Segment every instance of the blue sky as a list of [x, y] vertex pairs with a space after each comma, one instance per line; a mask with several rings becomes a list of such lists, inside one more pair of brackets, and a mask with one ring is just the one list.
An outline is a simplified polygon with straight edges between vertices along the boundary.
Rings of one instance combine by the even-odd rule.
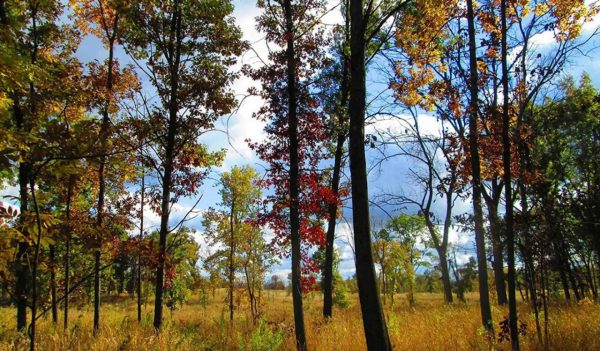
[[[216, 125], [217, 131], [202, 136], [200, 140], [214, 150], [225, 148], [228, 152], [223, 165], [214, 171], [211, 178], [218, 178], [219, 174], [235, 165], [252, 165], [261, 173], [265, 167], [247, 145], [246, 140], [260, 141], [264, 136], [262, 123], [252, 118], [252, 113], [258, 110], [262, 102], [258, 97], [246, 98], [234, 115], [223, 117]], [[254, 50], [244, 54], [234, 69], [238, 69], [243, 64], [258, 65], [260, 61], [257, 56], [265, 60], [268, 52], [264, 40], [264, 35], [255, 31], [255, 17], [261, 13], [254, 1], [234, 0], [235, 9], [234, 15], [244, 34], [244, 39], [250, 43]], [[372, 196], [384, 192], [417, 192], [416, 184], [407, 181], [411, 163], [405, 159], [398, 159], [387, 161], [384, 166], [371, 172], [369, 179], [369, 192]], [[351, 242], [351, 220], [348, 205], [346, 203], [345, 218], [340, 220], [337, 227], [338, 237], [335, 244], [341, 251], [342, 262], [340, 268], [344, 276], [351, 276], [354, 272], [352, 248], [346, 243]], [[579, 56], [572, 59], [565, 73], [579, 77], [584, 70], [589, 73], [596, 87], [600, 87], [600, 60], [595, 59], [597, 52], [593, 51], [590, 56]], [[108, 54], [97, 38], [86, 37], [82, 42], [77, 54], [81, 61], [86, 62], [93, 60], [103, 61]], [[215, 181], [208, 179], [200, 192], [201, 199], [197, 207], [200, 211], [214, 205], [220, 201]], [[196, 201], [196, 197], [180, 200], [172, 212], [172, 222], [177, 223]], [[250, 86], [259, 86], [248, 77], [240, 77], [235, 83], [233, 87], [239, 98], [243, 97]], [[371, 71], [368, 77], [371, 97], [386, 85], [381, 83], [382, 77], [379, 73]], [[201, 245], [204, 256], [209, 250], [202, 237], [201, 216], [186, 224], [197, 230], [196, 236]], [[423, 113], [419, 120], [425, 129], [436, 135], [438, 129], [436, 119]], [[368, 127], [367, 134], [377, 129], [398, 128], [397, 121], [383, 119]], [[540, 50], [552, 47], [554, 40], [551, 33], [545, 33], [536, 38], [536, 44]], [[459, 234], [455, 229], [451, 235], [451, 241], [468, 248], [472, 239], [470, 235]], [[273, 267], [272, 273], [285, 277], [289, 271], [289, 260], [283, 259], [279, 265]], [[342, 19], [337, 8], [324, 17], [325, 24], [340, 23]], [[156, 226], [159, 222], [159, 217], [148, 209], [145, 212], [147, 226]], [[123, 63], [132, 62], [121, 48], [117, 48], [116, 57]], [[459, 202], [454, 213], [469, 212], [470, 203]], [[459, 261], [466, 261], [471, 254], [469, 248], [458, 254]], [[600, 22], [597, 20], [585, 27], [584, 34], [591, 32]], [[1, 191], [5, 194], [16, 194], [15, 187], [8, 187]], [[377, 157], [377, 153], [369, 150], [367, 155], [370, 163]], [[374, 216], [385, 219], [385, 214], [377, 210]], [[337, 1], [330, 1], [330, 8], [337, 7]], [[390, 208], [390, 212], [397, 213], [398, 209]]]

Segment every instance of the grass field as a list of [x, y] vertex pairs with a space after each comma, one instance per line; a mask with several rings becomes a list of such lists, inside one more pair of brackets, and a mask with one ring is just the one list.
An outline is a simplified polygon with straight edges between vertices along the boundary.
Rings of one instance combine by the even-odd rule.
[[[141, 325], [137, 324], [135, 300], [126, 296], [105, 298], [102, 307], [100, 332], [96, 340], [92, 336], [92, 306], [72, 310], [68, 334], [63, 332], [62, 323], [54, 327], [48, 315], [40, 321], [38, 335], [38, 350], [58, 351], [67, 350], [260, 350], [294, 350], [292, 304], [291, 297], [284, 291], [265, 291], [263, 297], [263, 322], [258, 326], [254, 326], [248, 313], [242, 307], [231, 325], [228, 320], [223, 290], [219, 292], [204, 308], [195, 297], [180, 309], [166, 314], [165, 329], [159, 334], [155, 334], [152, 325], [152, 305], [148, 304], [144, 310], [144, 319]], [[417, 294], [417, 308], [410, 309], [402, 296], [397, 296], [395, 307], [386, 306], [386, 316], [391, 339], [395, 350], [488, 350], [490, 346], [482, 332], [476, 294], [470, 295], [466, 304], [443, 305], [441, 294]], [[309, 350], [365, 350], [365, 344], [357, 297], [352, 295], [353, 305], [350, 309], [335, 309], [333, 319], [325, 324], [321, 317], [321, 296], [317, 294], [306, 298], [305, 307]], [[592, 304], [574, 304], [570, 305], [551, 306], [548, 328], [550, 350], [600, 350], [600, 306]], [[28, 340], [15, 332], [15, 309], [4, 307], [0, 309], [0, 350], [25, 350], [28, 346]], [[520, 319], [527, 324], [527, 334], [521, 339], [524, 350], [543, 350], [543, 346], [537, 342], [534, 319], [529, 307], [523, 303], [520, 307]], [[493, 307], [497, 335], [498, 324], [507, 313], [506, 309]], [[492, 346], [498, 350], [508, 349], [508, 342], [496, 343]]]

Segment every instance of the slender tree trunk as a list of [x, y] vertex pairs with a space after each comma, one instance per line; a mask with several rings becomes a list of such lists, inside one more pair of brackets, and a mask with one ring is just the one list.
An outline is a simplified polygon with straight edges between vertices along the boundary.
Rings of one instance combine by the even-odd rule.
[[[331, 186], [332, 190], [337, 200], [339, 194], [339, 188], [343, 151], [343, 146], [346, 138], [345, 115], [347, 110], [349, 69], [347, 57], [345, 53], [341, 50], [340, 54], [342, 59], [342, 76], [340, 94], [341, 92], [339, 108], [337, 112], [338, 116], [338, 125], [336, 146]], [[328, 222], [328, 228], [326, 238], [325, 267], [323, 277], [323, 292], [324, 296], [323, 311], [323, 318], [328, 319], [332, 318], [333, 295], [333, 280], [334, 250], [335, 230], [338, 207], [336, 202], [329, 205], [328, 212], [329, 217]], [[349, 33], [349, 17], [345, 15], [346, 27], [346, 38]]]
[[113, 33], [108, 40], [109, 55], [108, 60], [106, 88], [107, 98], [104, 104], [102, 121], [100, 135], [101, 149], [103, 154], [100, 158], [100, 164], [98, 172], [99, 191], [98, 195], [97, 216], [97, 247], [94, 253], [95, 257], [94, 272], [95, 272], [94, 283], [94, 314], [93, 335], [96, 336], [99, 328], [100, 314], [100, 271], [101, 261], [102, 229], [104, 213], [104, 209], [106, 185], [105, 179], [106, 155], [105, 157], [108, 136], [108, 132], [110, 127], [109, 110], [111, 101], [110, 96], [112, 92], [113, 84], [114, 48], [114, 43], [116, 39], [116, 35], [118, 22], [118, 15], [114, 21]]
[[[338, 207], [336, 202], [329, 205], [328, 213], [329, 217], [326, 241], [325, 267], [323, 281], [323, 290], [324, 296], [323, 315], [326, 319], [331, 318], [332, 314], [333, 297], [333, 280], [334, 248], [335, 230]], [[345, 139], [345, 131], [338, 131], [334, 161], [334, 165], [332, 179], [332, 190], [337, 199], [339, 192], [339, 187], [341, 168], [343, 150], [343, 146]], [[345, 106], [347, 102], [347, 88], [344, 87], [348, 84], [343, 82], [342, 94], [342, 101], [341, 105]], [[344, 122], [342, 116], [344, 109], [338, 120], [339, 126], [343, 126]], [[343, 81], [347, 81], [346, 67], [344, 70], [344, 76]], [[344, 64], [345, 67], [348, 65]]]
[[[16, 289], [15, 293], [17, 309], [17, 331], [24, 332], [27, 325], [27, 303], [28, 289], [29, 273], [27, 261], [27, 253], [29, 246], [26, 242], [21, 242], [18, 246], [16, 272]], [[21, 163], [19, 166], [19, 182], [20, 204], [20, 212], [21, 218], [24, 218], [24, 214], [26, 214], [28, 210], [28, 179], [30, 176], [31, 168], [28, 163]], [[29, 233], [23, 233], [27, 235]]]
[[73, 176], [69, 176], [69, 184], [67, 188], [67, 205], [65, 217], [66, 217], [65, 224], [66, 233], [65, 254], [65, 275], [64, 290], [65, 298], [64, 296], [63, 322], [63, 326], [66, 331], [69, 325], [69, 296], [68, 294], [71, 275], [71, 207], [71, 198], [73, 194]]
[[235, 230], [234, 226], [235, 196], [232, 199], [230, 214], [230, 241], [229, 264], [229, 303], [230, 321], [233, 322], [234, 314], [234, 306], [233, 302], [234, 284], [235, 275], [234, 268], [234, 263], [235, 241]]
[[[137, 317], [138, 323], [141, 323], [142, 317], [142, 276], [141, 255], [142, 254], [138, 253], [137, 262], [137, 281], [136, 286], [137, 294]], [[142, 173], [141, 181], [140, 204], [140, 228], [139, 239], [141, 244], [143, 239], [144, 233], [144, 223], [145, 185], [145, 175], [146, 174]]]
[[370, 230], [368, 188], [364, 144], [364, 122], [366, 110], [366, 88], [365, 45], [366, 47], [364, 17], [362, 0], [350, 0], [351, 33], [350, 84], [349, 116], [350, 120], [349, 146], [350, 166], [352, 189], [353, 223], [356, 260], [356, 272], [364, 329], [368, 350], [375, 350], [384, 351], [391, 350], [391, 345], [379, 297], [373, 259]]
[[70, 287], [70, 262], [71, 242], [72, 236], [70, 224], [71, 208], [71, 201], [73, 189], [73, 179], [72, 175], [69, 179], [67, 192], [66, 213], [65, 230], [66, 228], [66, 241], [64, 261], [65, 278], [64, 279], [64, 307], [63, 326], [66, 331], [68, 327], [69, 299], [68, 294]]
[[505, 305], [508, 303], [508, 299], [506, 291], [504, 268], [503, 249], [501, 237], [501, 227], [498, 215], [496, 202], [492, 204], [488, 203], [489, 218], [490, 224], [490, 231], [492, 242], [492, 247], [493, 261], [492, 266], [494, 273], [494, 279], [497, 296], [497, 301], [499, 305]]
[[476, 47], [475, 20], [472, 0], [467, 0], [467, 12], [469, 40], [470, 72], [470, 106], [469, 129], [469, 143], [471, 158], [473, 197], [473, 207], [475, 227], [475, 236], [477, 257], [481, 315], [483, 325], [493, 336], [493, 324], [489, 296], [488, 278], [485, 248], [485, 243], [481, 195], [481, 179], [480, 160], [478, 144], [478, 113], [479, 109], [478, 98], [479, 91], [478, 86], [477, 56]]
[[286, 27], [286, 38], [287, 45], [286, 52], [287, 70], [288, 120], [288, 127], [290, 167], [290, 182], [289, 186], [290, 194], [290, 218], [291, 240], [292, 251], [291, 255], [292, 275], [292, 289], [296, 344], [298, 350], [307, 350], [304, 320], [302, 295], [301, 276], [300, 222], [299, 213], [299, 170], [298, 137], [297, 132], [298, 124], [296, 92], [296, 61], [294, 45], [295, 30], [292, 17], [291, 0], [285, 0], [283, 3]]
[[[531, 245], [529, 236], [527, 232], [524, 233], [525, 241], [525, 247], [521, 246], [522, 255], [524, 263], [525, 283], [527, 284], [526, 291], [529, 291], [530, 301], [534, 311], [534, 315], [536, 326], [536, 332], [540, 345], [543, 342], [541, 328], [539, 318], [539, 313], [538, 298], [536, 285], [536, 274], [531, 251]], [[522, 197], [521, 202], [523, 211], [528, 212], [526, 202]], [[521, 191], [525, 191], [524, 187]]]
[[257, 303], [256, 302], [255, 287], [253, 279], [251, 279], [248, 270], [248, 264], [247, 264], [242, 268], [244, 268], [244, 272], [246, 280], [246, 283], [249, 301], [252, 316], [253, 320], [253, 324], [256, 324], [258, 317]]
[[547, 269], [546, 269], [543, 256], [542, 257], [542, 266], [541, 270], [542, 278], [541, 276], [542, 290], [543, 307], [544, 319], [544, 350], [549, 350], [548, 327], [549, 322], [548, 309], [548, 284]]
[[503, 150], [503, 162], [505, 205], [505, 216], [506, 242], [508, 261], [508, 292], [509, 314], [509, 325], [511, 340], [511, 346], [512, 350], [517, 351], [520, 349], [519, 340], [518, 321], [516, 301], [516, 280], [515, 257], [515, 245], [513, 215], [512, 181], [511, 166], [511, 149], [510, 126], [509, 103], [509, 75], [507, 59], [508, 52], [507, 43], [507, 5], [506, 0], [501, 0], [501, 43], [503, 102], [503, 126], [502, 130]]
[[99, 327], [100, 313], [100, 281], [101, 253], [99, 248], [94, 251], [94, 305], [93, 328], [93, 335], [96, 336], [98, 332]]
[[[454, 187], [452, 184], [446, 193], [446, 215], [444, 220], [444, 224], [442, 242], [438, 253], [440, 261], [440, 265], [444, 290], [445, 300], [446, 303], [453, 303], [452, 292], [452, 288], [448, 264], [448, 258], [447, 253], [449, 237], [449, 231], [452, 225], [452, 215], [453, 203], [452, 196], [454, 192]], [[450, 179], [455, 180], [454, 176]]]
[[[16, 283], [17, 325], [17, 330], [21, 332], [24, 331], [27, 324], [27, 304], [29, 273], [29, 260], [27, 253], [29, 247], [28, 243], [23, 242], [18, 244], [16, 275]], [[33, 184], [32, 171], [32, 163], [25, 161], [19, 163], [19, 176], [20, 215], [23, 219], [28, 212], [28, 183]], [[31, 21], [31, 32], [30, 30], [31, 42], [30, 63], [34, 67], [37, 63], [38, 41], [38, 26], [37, 22], [38, 4], [29, 4], [30, 17]], [[16, 99], [13, 106], [14, 117], [18, 130], [25, 133], [31, 132], [32, 122], [26, 124], [25, 115]], [[33, 81], [29, 80], [29, 117], [35, 116], [36, 106], [35, 87]], [[23, 232], [27, 237], [29, 234], [23, 226]], [[6, 24], [6, 16], [1, 20]], [[30, 189], [33, 195], [34, 188]], [[32, 324], [34, 324], [33, 318], [32, 316]], [[31, 281], [35, 281], [34, 277]]]
[[[323, 309], [323, 316], [326, 320], [332, 317], [333, 296], [333, 279], [334, 249], [335, 229], [338, 209], [337, 202], [329, 205], [328, 213], [329, 217], [326, 239], [325, 264], [323, 278], [323, 292], [324, 296]], [[344, 135], [338, 135], [338, 138], [336, 147], [332, 181], [332, 189], [337, 199], [339, 187], [341, 161], [344, 139]]]
[[30, 179], [30, 187], [36, 219], [37, 238], [36, 239], [34, 253], [34, 258], [32, 264], [32, 292], [31, 311], [32, 319], [29, 327], [30, 345], [30, 351], [34, 351], [35, 349], [36, 330], [37, 298], [37, 276], [39, 259], [41, 235], [42, 227], [39, 209], [35, 194], [35, 182], [32, 176]]
[[444, 222], [443, 236], [441, 243], [434, 224], [430, 219], [428, 215], [425, 216], [426, 225], [431, 237], [439, 259], [439, 266], [442, 277], [441, 278], [443, 285], [445, 303], [453, 303], [452, 288], [448, 263], [447, 251], [449, 231], [451, 225], [452, 195], [451, 193], [446, 193], [447, 205], [446, 214]]
[[167, 141], [165, 147], [165, 153], [164, 170], [162, 181], [161, 219], [159, 237], [159, 251], [158, 264], [156, 276], [155, 299], [154, 319], [153, 323], [156, 330], [160, 329], [162, 325], [163, 309], [164, 271], [165, 266], [167, 237], [169, 230], [170, 198], [172, 183], [173, 164], [175, 157], [175, 137], [177, 134], [177, 115], [179, 111], [178, 99], [179, 89], [179, 73], [181, 54], [181, 12], [179, 0], [175, 0], [173, 5], [174, 11], [170, 24], [171, 28], [171, 36], [168, 43], [170, 55], [173, 61], [170, 70], [171, 79], [170, 80], [171, 88], [169, 104], [169, 118], [167, 130]]
[[[29, 273], [27, 258], [27, 253], [29, 246], [28, 242], [20, 242], [18, 245], [15, 272], [16, 279], [15, 290], [15, 295], [17, 310], [17, 331], [24, 332], [27, 325], [27, 306]], [[31, 164], [25, 161], [19, 163], [18, 181], [19, 185], [20, 215], [19, 224], [24, 235], [28, 236], [25, 226], [24, 219], [28, 211], [28, 183], [31, 172]], [[24, 113], [17, 101], [13, 105], [13, 114], [16, 125], [19, 131], [27, 133], [30, 128], [26, 126]]]

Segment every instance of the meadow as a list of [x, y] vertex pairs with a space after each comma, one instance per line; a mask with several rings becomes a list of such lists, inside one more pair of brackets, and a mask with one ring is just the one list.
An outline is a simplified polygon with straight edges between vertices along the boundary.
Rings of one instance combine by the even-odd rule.
[[[50, 351], [73, 350], [99, 351], [112, 350], [294, 350], [292, 299], [285, 291], [268, 290], [263, 293], [264, 313], [260, 322], [254, 325], [244, 306], [239, 306], [233, 324], [228, 321], [227, 307], [224, 302], [225, 294], [224, 289], [203, 304], [198, 297], [191, 298], [181, 309], [168, 312], [165, 317], [165, 326], [160, 334], [155, 334], [152, 324], [152, 303], [144, 307], [142, 324], [137, 323], [135, 299], [125, 296], [108, 296], [103, 299], [100, 331], [96, 339], [92, 335], [92, 306], [84, 305], [72, 310], [68, 333], [64, 332], [62, 325], [53, 326], [49, 314], [41, 319], [37, 339], [38, 349]], [[466, 303], [443, 304], [442, 295], [419, 293], [416, 308], [410, 308], [403, 295], [399, 294], [393, 307], [388, 303], [385, 307], [390, 336], [395, 350], [488, 350], [491, 346], [482, 332], [477, 294], [468, 294]], [[321, 294], [312, 294], [305, 299], [305, 312], [309, 350], [338, 350], [349, 351], [366, 349], [357, 295], [352, 295], [353, 305], [347, 309], [335, 309], [333, 319], [326, 323], [321, 316]], [[548, 350], [600, 350], [600, 306], [589, 303], [552, 305], [549, 313], [548, 332]], [[15, 332], [14, 308], [3, 306], [0, 310], [0, 350], [24, 350], [28, 348], [28, 339]], [[520, 304], [520, 318], [527, 326], [525, 335], [521, 337], [522, 350], [545, 350], [537, 339], [533, 314], [527, 304]], [[506, 350], [510, 348], [508, 341], [498, 342], [499, 324], [507, 313], [506, 309], [493, 306], [497, 340], [491, 345], [495, 350]]]

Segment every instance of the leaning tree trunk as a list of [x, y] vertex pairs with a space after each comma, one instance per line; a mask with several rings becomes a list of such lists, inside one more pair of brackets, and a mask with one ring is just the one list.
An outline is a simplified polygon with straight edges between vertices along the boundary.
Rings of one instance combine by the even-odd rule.
[[483, 325], [493, 336], [493, 324], [489, 296], [488, 278], [485, 245], [481, 192], [481, 169], [478, 145], [478, 112], [479, 108], [478, 101], [478, 79], [475, 26], [474, 19], [473, 0], [467, 0], [467, 10], [469, 45], [470, 67], [470, 82], [469, 86], [470, 92], [469, 142], [469, 149], [471, 158], [473, 197], [473, 207], [475, 227], [475, 236], [477, 256], [481, 316]]
[[378, 292], [372, 252], [369, 217], [369, 206], [365, 152], [364, 147], [364, 123], [366, 108], [366, 89], [365, 80], [366, 76], [365, 57], [365, 27], [362, 0], [350, 0], [351, 25], [350, 94], [349, 109], [350, 126], [349, 139], [349, 152], [352, 189], [352, 206], [356, 261], [356, 273], [365, 335], [368, 349], [384, 351], [391, 350], [391, 345]]
[[291, 0], [286, 0], [283, 2], [286, 28], [286, 38], [287, 46], [286, 51], [287, 73], [288, 113], [288, 127], [290, 170], [289, 188], [290, 194], [290, 218], [291, 240], [292, 289], [296, 344], [298, 350], [307, 350], [303, 309], [301, 278], [300, 222], [299, 213], [299, 163], [297, 127], [298, 129], [296, 78], [296, 60], [294, 48], [294, 29], [291, 4]]

